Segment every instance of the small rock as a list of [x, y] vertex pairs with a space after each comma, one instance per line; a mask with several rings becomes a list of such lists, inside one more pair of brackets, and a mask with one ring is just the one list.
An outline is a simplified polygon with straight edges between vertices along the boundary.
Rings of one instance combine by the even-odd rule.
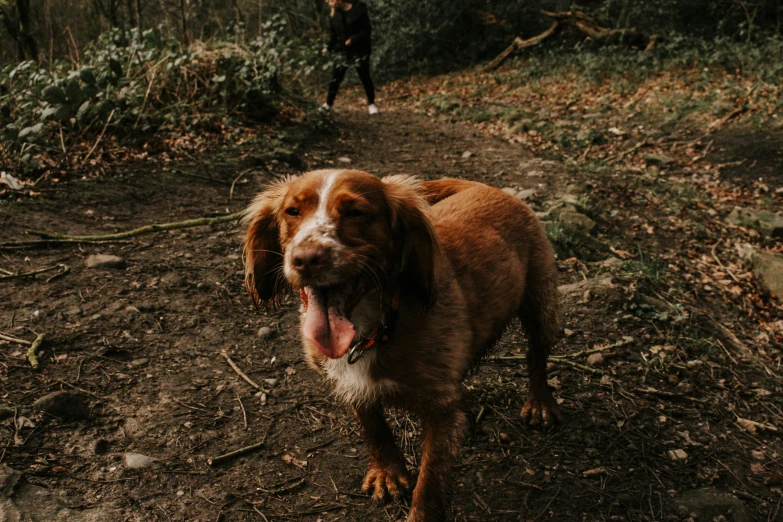
[[142, 454], [136, 453], [126, 453], [124, 457], [125, 464], [128, 468], [135, 469], [139, 469], [150, 468], [155, 465], [155, 460], [152, 458]]
[[126, 312], [135, 313], [141, 313], [139, 309], [136, 307], [132, 305], [128, 305], [125, 309]]
[[605, 276], [607, 277], [589, 279], [559, 286], [558, 289], [562, 295], [582, 294], [585, 290], [589, 290], [595, 293], [607, 293], [615, 287], [610, 276]]
[[735, 207], [726, 219], [729, 224], [740, 226], [753, 229], [765, 236], [776, 237], [783, 237], [783, 218], [772, 212], [739, 207]]
[[515, 197], [521, 200], [526, 201], [530, 199], [537, 194], [537, 190], [533, 188], [528, 188], [530, 189], [525, 189], [521, 190], [515, 194]]
[[66, 422], [87, 419], [89, 416], [89, 407], [85, 396], [66, 391], [58, 391], [46, 395], [35, 401], [32, 405], [33, 409], [61, 419]]
[[175, 272], [170, 272], [161, 277], [161, 282], [167, 285], [172, 286], [176, 286], [180, 285], [183, 281], [183, 277], [179, 273]]
[[605, 360], [602, 354], [600, 353], [594, 353], [589, 355], [587, 359], [587, 363], [592, 366], [600, 366], [604, 364], [604, 360]]
[[692, 387], [693, 388], [691, 384], [686, 382], [680, 382], [676, 387], [677, 392], [683, 394], [688, 394], [692, 391]]
[[595, 228], [596, 224], [592, 219], [585, 215], [578, 212], [571, 208], [567, 208], [561, 211], [558, 218], [560, 222], [566, 229], [586, 233], [590, 233]]
[[353, 161], [348, 157], [340, 157], [336, 160], [339, 162], [347, 164], [349, 164]]
[[759, 280], [763, 287], [770, 292], [774, 293], [782, 302], [783, 300], [783, 256], [761, 251], [757, 251], [753, 253], [752, 260], [754, 276]]
[[512, 196], [516, 197], [516, 195], [518, 192], [518, 190], [514, 188], [510, 187], [506, 187], [501, 189], [504, 192]]
[[672, 503], [680, 513], [684, 513], [699, 521], [712, 521], [719, 517], [727, 517], [734, 522], [750, 522], [752, 519], [748, 510], [742, 501], [727, 493], [711, 488], [702, 488], [690, 491], [677, 498], [673, 499]]
[[[16, 470], [9, 468], [4, 465], [0, 464], [0, 498], [7, 498], [14, 494], [14, 489], [22, 477], [22, 473]], [[2, 515], [1, 511], [0, 515]]]
[[688, 458], [688, 454], [684, 450], [680, 449], [674, 449], [676, 450], [671, 450], [667, 453], [670, 459], [674, 461], [686, 461]]
[[575, 332], [567, 328], [564, 328], [563, 332], [566, 337], [570, 337], [574, 335]]
[[274, 378], [267, 378], [269, 379], [264, 379], [264, 381], [268, 386], [273, 387], [277, 385], [278, 384], [278, 380]]
[[474, 153], [470, 151], [466, 151], [461, 155], [462, 159], [467, 159], [471, 158], [474, 154]]
[[145, 365], [148, 364], [149, 360], [148, 358], [138, 358], [131, 360], [128, 364], [128, 366], [132, 368], [140, 367]]
[[93, 444], [93, 453], [96, 455], [101, 455], [106, 454], [109, 448], [109, 442], [104, 439], [96, 439]]
[[86, 261], [87, 268], [110, 269], [124, 269], [127, 265], [126, 261], [122, 258], [116, 255], [100, 254], [89, 255]]
[[675, 162], [676, 160], [669, 156], [661, 154], [654, 154], [648, 153], [642, 155], [647, 164], [658, 165], [667, 165]]
[[762, 461], [766, 459], [766, 455], [764, 451], [755, 450], [751, 450], [751, 454], [753, 459], [758, 461]]
[[259, 338], [264, 339], [268, 339], [274, 336], [275, 333], [273, 329], [269, 327], [265, 326], [259, 329], [257, 334]]

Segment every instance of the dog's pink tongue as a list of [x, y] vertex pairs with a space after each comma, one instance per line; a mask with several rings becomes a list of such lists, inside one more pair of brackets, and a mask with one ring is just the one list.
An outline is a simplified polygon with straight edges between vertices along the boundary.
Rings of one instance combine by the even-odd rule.
[[328, 307], [325, 297], [307, 287], [308, 304], [303, 329], [304, 337], [315, 344], [324, 355], [337, 360], [346, 354], [356, 333], [354, 326], [348, 319], [340, 315], [334, 307]]

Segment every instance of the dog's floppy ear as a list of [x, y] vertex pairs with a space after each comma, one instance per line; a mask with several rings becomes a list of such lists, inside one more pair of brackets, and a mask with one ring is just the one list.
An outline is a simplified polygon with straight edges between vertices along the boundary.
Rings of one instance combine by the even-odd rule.
[[431, 308], [437, 300], [436, 287], [441, 257], [439, 244], [429, 216], [430, 209], [415, 178], [402, 175], [395, 175], [383, 178], [387, 200], [390, 208], [392, 229], [395, 245], [401, 253], [398, 268], [401, 284], [421, 299], [426, 308]]
[[278, 297], [286, 291], [287, 283], [282, 273], [283, 255], [280, 243], [280, 233], [278, 216], [287, 187], [287, 181], [281, 181], [257, 196], [248, 208], [243, 222], [248, 226], [244, 241], [243, 256], [245, 275], [245, 285], [256, 305], [276, 306]]

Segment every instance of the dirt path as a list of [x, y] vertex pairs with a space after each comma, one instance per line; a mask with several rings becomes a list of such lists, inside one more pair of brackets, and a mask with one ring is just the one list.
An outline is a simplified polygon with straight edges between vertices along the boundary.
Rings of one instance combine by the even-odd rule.
[[[36, 427], [21, 427], [11, 419], [0, 420], [0, 463], [23, 472], [28, 483], [66, 492], [75, 513], [108, 505], [127, 521], [401, 520], [407, 508], [400, 504], [375, 505], [358, 491], [366, 464], [366, 448], [347, 410], [334, 402], [301, 357], [296, 326], [297, 301], [287, 300], [278, 314], [254, 311], [242, 285], [239, 226], [220, 225], [146, 236], [126, 243], [0, 252], [0, 268], [17, 270], [66, 263], [72, 272], [47, 284], [45, 277], [0, 283], [0, 331], [29, 339], [44, 331], [49, 338], [38, 373], [29, 369], [21, 345], [0, 342], [0, 406], [19, 409]], [[557, 355], [572, 354], [599, 344], [615, 344], [601, 365], [584, 368], [586, 356], [569, 359], [584, 367], [554, 363], [550, 375], [568, 418], [564, 426], [546, 433], [523, 426], [518, 417], [527, 387], [522, 333], [515, 325], [503, 339], [492, 360], [468, 381], [470, 417], [475, 420], [455, 476], [455, 520], [686, 520], [674, 498], [703, 485], [740, 496], [755, 520], [771, 520], [780, 499], [762, 483], [783, 456], [779, 434], [765, 430], [751, 436], [734, 425], [744, 398], [779, 393], [780, 384], [749, 363], [739, 375], [730, 362], [739, 356], [705, 344], [702, 351], [675, 350], [673, 341], [690, 332], [681, 324], [650, 319], [667, 311], [638, 307], [622, 270], [615, 263], [560, 262], [565, 295], [567, 337], [557, 346]], [[171, 163], [155, 161], [120, 166], [100, 180], [70, 182], [44, 194], [43, 200], [0, 201], [0, 241], [19, 240], [27, 228], [86, 233], [111, 232], [145, 224], [239, 211], [270, 177], [261, 171], [227, 197], [238, 168], [254, 167], [247, 150], [234, 155]], [[586, 181], [555, 162], [535, 159], [518, 146], [406, 111], [387, 111], [378, 119], [348, 109], [336, 116], [336, 133], [303, 145], [305, 167], [348, 166], [379, 174], [410, 173], [426, 178], [459, 176], [503, 187], [536, 188], [531, 204], [539, 211], [558, 195], [578, 192]], [[59, 389], [82, 394], [89, 407], [89, 419], [65, 422], [28, 409], [34, 400]], [[412, 468], [419, 464], [419, 431], [415, 420], [396, 414], [392, 423]], [[117, 254], [128, 262], [125, 270], [90, 270], [83, 262], [92, 253]], [[261, 450], [211, 468], [206, 459], [265, 439]], [[219, 353], [223, 348], [252, 379], [270, 391], [262, 395], [236, 376]], [[159, 460], [155, 468], [127, 469], [124, 453], [139, 453]], [[580, 280], [601, 281], [613, 277], [615, 282], [590, 287]], [[174, 174], [174, 170], [210, 177], [213, 181]], [[256, 335], [261, 326], [273, 329], [270, 339]], [[276, 173], [294, 171], [282, 163]]]

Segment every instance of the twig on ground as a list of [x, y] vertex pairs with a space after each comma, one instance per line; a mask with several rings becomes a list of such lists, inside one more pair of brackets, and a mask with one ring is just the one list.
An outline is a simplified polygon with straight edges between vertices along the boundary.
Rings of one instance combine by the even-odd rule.
[[99, 244], [108, 242], [121, 243], [126, 243], [129, 241], [116, 241], [112, 240], [92, 241], [65, 239], [46, 239], [42, 240], [15, 241], [0, 243], [0, 250], [15, 250], [40, 246], [56, 244]]
[[[268, 429], [260, 442], [247, 446], [238, 449], [216, 457], [208, 459], [207, 463], [210, 467], [234, 458], [251, 452], [264, 446], [267, 434], [270, 430]], [[274, 422], [274, 420], [270, 425], [270, 429]]]
[[242, 401], [238, 394], [235, 394], [241, 408], [242, 413], [243, 415], [243, 419], [244, 429], [247, 430], [248, 428], [247, 417], [246, 410], [245, 409]]
[[542, 511], [533, 519], [532, 518], [532, 522], [534, 522], [543, 516], [549, 508], [549, 507], [558, 496], [561, 491], [561, 487], [560, 489], [559, 487], [555, 494], [549, 501]]
[[549, 360], [555, 363], [568, 365], [573, 367], [579, 369], [595, 374], [603, 375], [603, 371], [565, 359], [554, 357], [549, 357]]
[[96, 141], [88, 153], [82, 161], [81, 164], [83, 166], [95, 150], [102, 139], [107, 128], [110, 123], [114, 113], [116, 109], [113, 109], [109, 115], [105, 124], [101, 132]]
[[645, 146], [650, 144], [647, 137], [629, 149], [620, 153], [617, 157], [615, 161], [616, 164], [622, 162], [625, 157], [633, 153], [639, 149]]
[[253, 387], [258, 390], [267, 393], [267, 390], [266, 390], [251, 379], [236, 365], [224, 349], [220, 354], [224, 357], [233, 370], [244, 380]]
[[0, 334], [0, 340], [2, 340], [19, 344], [28, 345], [32, 345], [32, 342], [17, 338], [13, 336], [1, 333]]
[[255, 169], [251, 168], [251, 169], [247, 169], [243, 171], [237, 176], [235, 178], [232, 182], [229, 194], [229, 200], [233, 200], [233, 194], [236, 183], [245, 175]]
[[[555, 356], [551, 356], [547, 359], [554, 363], [564, 364], [595, 374], [603, 374], [604, 372], [600, 370], [571, 361], [562, 357]], [[492, 357], [492, 359], [499, 360], [526, 360], [526, 356], [518, 355], [520, 356], [508, 356]], [[607, 348], [603, 348], [600, 350], [595, 351], [602, 351]]]
[[45, 340], [45, 334], [39, 334], [31, 344], [29, 349], [27, 350], [26, 355], [27, 360], [29, 361], [33, 369], [38, 369], [39, 361], [37, 356], [37, 352]]
[[27, 230], [26, 234], [37, 236], [49, 240], [67, 240], [75, 242], [82, 241], [110, 241], [129, 238], [169, 230], [181, 229], [237, 221], [245, 215], [244, 211], [223, 216], [199, 218], [183, 221], [148, 225], [131, 230], [114, 234], [81, 236], [73, 236], [64, 234], [41, 231]]
[[[0, 281], [26, 277], [32, 276], [59, 268], [61, 272], [55, 276], [51, 278], [47, 279], [47, 283], [55, 277], [62, 276], [70, 271], [70, 267], [64, 264], [60, 264], [55, 265], [51, 266], [40, 269], [33, 270], [26, 272], [12, 273], [8, 275], [0, 275]], [[4, 273], [8, 271], [3, 270]]]

